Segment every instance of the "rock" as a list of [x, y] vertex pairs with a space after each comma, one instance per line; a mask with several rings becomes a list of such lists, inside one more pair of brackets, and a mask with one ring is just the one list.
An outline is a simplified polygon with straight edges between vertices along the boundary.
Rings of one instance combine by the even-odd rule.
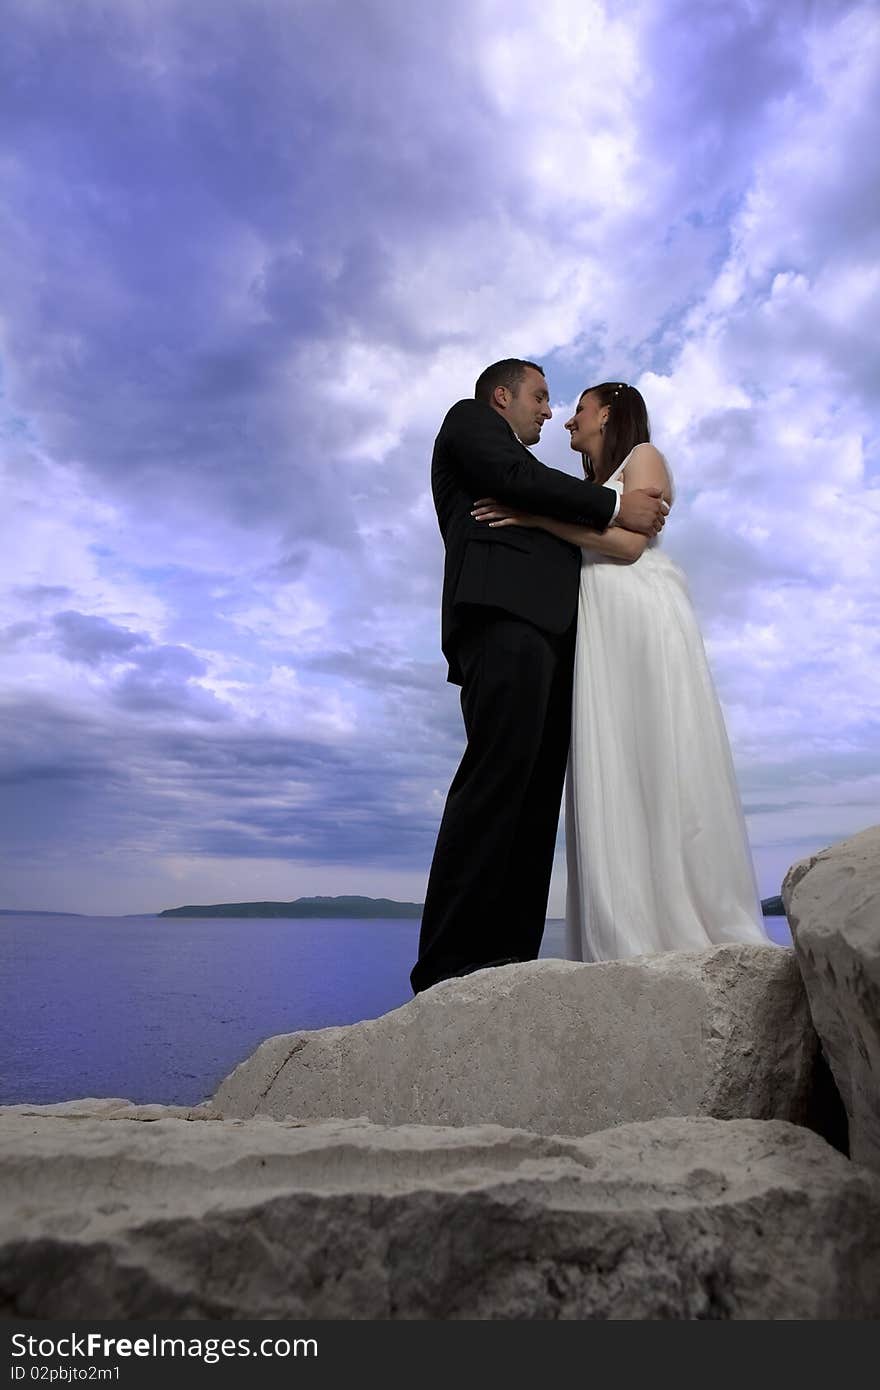
[[811, 1088], [819, 1049], [793, 950], [773, 946], [727, 945], [700, 952], [668, 954], [590, 965], [548, 960], [497, 968], [440, 984], [382, 1018], [353, 1025], [269, 1038], [222, 1083], [212, 1102], [226, 1116], [314, 1119], [363, 1116], [382, 1124], [473, 1125], [487, 1122], [549, 1134], [586, 1134], [621, 1123], [670, 1115], [710, 1115], [722, 1118], [777, 1118], [821, 1127], [811, 1113]]
[[147, 1122], [169, 1118], [196, 1119], [219, 1119], [223, 1117], [207, 1101], [193, 1107], [162, 1104], [158, 1103], [140, 1104], [121, 1098], [89, 1097], [41, 1105], [22, 1103], [0, 1107], [0, 1116], [7, 1118], [13, 1116], [47, 1116], [63, 1118], [98, 1118], [109, 1119], [124, 1118]]
[[785, 1123], [682, 1118], [627, 1125], [583, 1138], [550, 1137], [487, 1125], [464, 1128], [382, 1127], [352, 1120], [300, 1125], [264, 1120], [220, 1121], [51, 1114], [0, 1111], [0, 1316], [24, 1319], [868, 1319], [880, 1316], [880, 1179], [846, 1160], [811, 1131]]
[[848, 1116], [851, 1157], [880, 1171], [880, 825], [867, 830], [791, 867], [783, 885], [783, 896], [799, 963], [808, 995], [812, 1017]]

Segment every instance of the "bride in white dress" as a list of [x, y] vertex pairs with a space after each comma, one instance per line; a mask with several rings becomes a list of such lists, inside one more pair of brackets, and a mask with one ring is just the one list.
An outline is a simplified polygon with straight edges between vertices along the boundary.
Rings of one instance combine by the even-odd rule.
[[[567, 916], [566, 953], [570, 960], [597, 961], [732, 942], [767, 943], [728, 738], [685, 577], [664, 552], [659, 535], [651, 540], [612, 526], [604, 534], [544, 517], [524, 516], [494, 502], [479, 517], [493, 525], [538, 525], [583, 549], [573, 691], [572, 735], [566, 787]], [[624, 383], [603, 383], [585, 391], [568, 423], [572, 447], [583, 456], [586, 476], [618, 490], [657, 486], [672, 505], [672, 482], [665, 459], [649, 441], [647, 414], [640, 392]]]

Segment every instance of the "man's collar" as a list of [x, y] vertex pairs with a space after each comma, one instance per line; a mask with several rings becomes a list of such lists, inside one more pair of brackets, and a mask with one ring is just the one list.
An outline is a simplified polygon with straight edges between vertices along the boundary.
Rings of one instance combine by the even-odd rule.
[[[512, 436], [520, 446], [528, 451], [532, 458], [536, 457], [531, 454], [531, 449], [525, 445], [508, 421], [500, 412], [494, 411], [504, 423]], [[495, 410], [492, 406], [489, 408]]]
[[505, 421], [513, 437], [520, 445], [523, 448], [533, 457], [535, 456], [531, 454], [531, 450], [528, 445], [527, 447], [513, 428]]
[[503, 421], [506, 426], [514, 438], [522, 447], [526, 447], [507, 419], [499, 412], [495, 411]]

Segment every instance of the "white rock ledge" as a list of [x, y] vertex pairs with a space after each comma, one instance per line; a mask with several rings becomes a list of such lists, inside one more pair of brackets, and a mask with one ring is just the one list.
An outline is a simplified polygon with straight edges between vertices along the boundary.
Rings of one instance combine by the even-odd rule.
[[266, 1041], [221, 1084], [211, 1104], [225, 1116], [315, 1119], [362, 1116], [382, 1124], [474, 1125], [487, 1122], [549, 1134], [587, 1134], [620, 1123], [677, 1115], [709, 1115], [721, 1118], [776, 1118], [807, 1124], [819, 1047], [793, 950], [772, 946], [725, 945], [700, 952], [674, 953], [592, 965], [550, 960], [497, 968], [439, 984], [392, 1013], [355, 1025], [277, 1036]]
[[813, 1132], [787, 1123], [684, 1118], [625, 1125], [583, 1138], [552, 1137], [486, 1125], [462, 1128], [380, 1127], [356, 1120], [309, 1124], [158, 1117], [158, 1106], [125, 1110], [115, 1102], [90, 1117], [88, 1107], [12, 1108], [0, 1113], [0, 1317], [53, 1319], [860, 1319], [880, 1316], [880, 1178], [846, 1160]]

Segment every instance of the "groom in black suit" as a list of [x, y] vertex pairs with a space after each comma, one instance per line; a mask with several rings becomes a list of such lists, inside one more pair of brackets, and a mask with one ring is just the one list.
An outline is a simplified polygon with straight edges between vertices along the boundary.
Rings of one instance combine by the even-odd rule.
[[474, 400], [461, 400], [449, 410], [435, 442], [432, 465], [432, 492], [446, 551], [442, 604], [442, 649], [449, 664], [448, 680], [459, 685], [468, 745], [448, 793], [433, 860], [421, 925], [418, 959], [410, 977], [415, 993], [441, 980], [484, 967], [537, 958], [542, 938], [569, 741], [572, 676], [581, 550], [537, 528], [489, 527], [471, 516], [475, 501], [490, 496], [518, 509], [604, 530], [611, 522], [651, 536], [664, 524], [658, 490], [633, 491], [618, 499], [614, 491], [544, 466], [529, 451], [552, 414], [544, 371], [535, 364], [511, 358], [487, 367], [476, 383]]

